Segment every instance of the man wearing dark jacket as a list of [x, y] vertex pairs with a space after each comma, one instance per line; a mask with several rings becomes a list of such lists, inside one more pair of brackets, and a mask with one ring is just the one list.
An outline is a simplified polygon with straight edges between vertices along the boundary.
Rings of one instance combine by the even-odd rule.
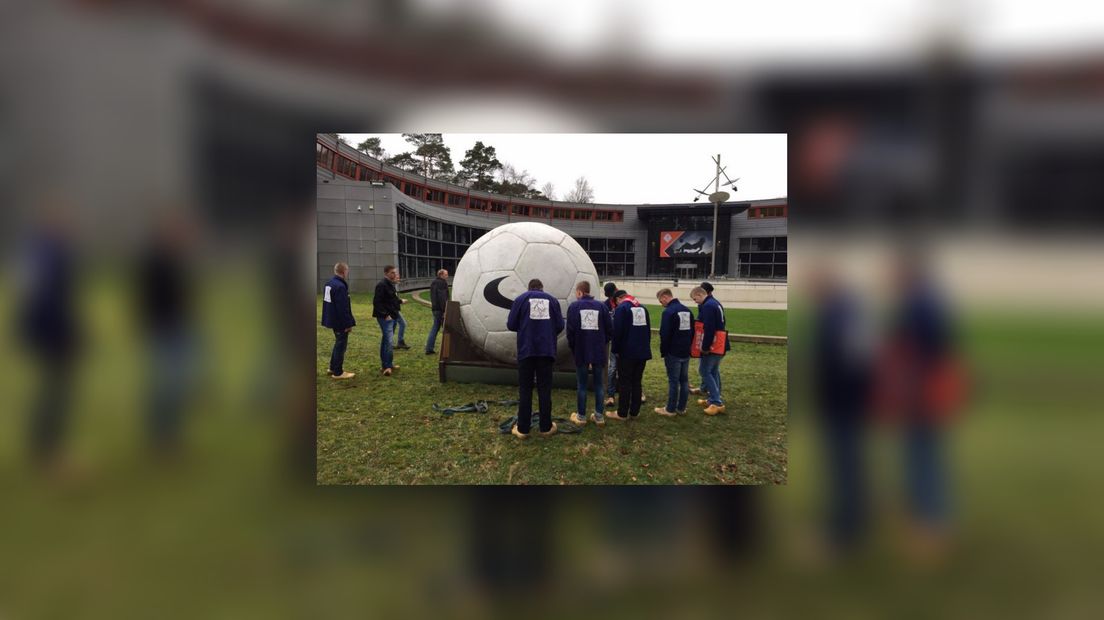
[[393, 342], [395, 319], [400, 311], [401, 302], [396, 290], [395, 283], [399, 278], [399, 271], [392, 265], [386, 265], [384, 270], [385, 277], [378, 282], [375, 288], [373, 303], [373, 317], [376, 318], [382, 333], [380, 348], [380, 355], [383, 376], [391, 376], [393, 370], [398, 368], [393, 362]]
[[448, 270], [440, 269], [437, 273], [437, 277], [430, 285], [431, 308], [433, 316], [433, 324], [428, 337], [425, 348], [425, 354], [435, 354], [434, 346], [439, 329], [443, 324], [445, 309], [449, 299], [448, 282]]
[[603, 304], [590, 295], [590, 283], [584, 280], [577, 283], [575, 291], [576, 299], [568, 308], [566, 330], [569, 347], [573, 353], [577, 372], [577, 411], [571, 415], [571, 421], [579, 427], [586, 424], [587, 381], [592, 380], [595, 397], [595, 411], [590, 418], [598, 425], [605, 425], [603, 381], [605, 377], [606, 348], [612, 337], [612, 321]]
[[726, 326], [723, 307], [714, 297], [710, 296], [703, 287], [695, 287], [690, 295], [698, 304], [698, 317], [703, 326], [702, 352], [699, 364], [702, 386], [707, 395], [707, 399], [699, 399], [699, 404], [704, 406], [706, 415], [714, 415], [725, 412], [725, 407], [721, 392], [719, 366], [725, 355], [731, 348], [727, 337], [724, 343], [724, 353], [716, 354], [708, 352], [714, 340], [717, 331], [726, 330]]
[[[617, 357], [611, 352], [608, 359], [607, 372], [606, 393], [607, 399], [605, 403], [606, 406], [611, 406], [615, 404], [614, 398], [617, 388]], [[603, 306], [607, 311], [612, 325], [612, 321], [617, 305], [616, 292], [619, 290], [614, 282], [606, 282], [603, 288], [605, 299]]]
[[619, 369], [619, 394], [617, 415], [611, 414], [606, 418], [623, 421], [630, 417], [638, 416], [642, 400], [642, 379], [647, 360], [651, 359], [650, 336], [650, 320], [647, 310], [627, 292], [621, 290], [616, 293], [618, 304], [614, 314], [613, 327], [612, 350], [618, 357]]
[[331, 354], [329, 373], [333, 378], [343, 380], [353, 378], [355, 373], [343, 371], [343, 362], [348, 343], [349, 334], [356, 323], [352, 313], [347, 283], [348, 265], [340, 261], [334, 268], [334, 275], [326, 284], [323, 290], [322, 319], [320, 324], [333, 330], [335, 337], [335, 343]]
[[665, 309], [661, 318], [660, 337], [660, 353], [665, 363], [669, 387], [666, 407], [655, 407], [656, 414], [669, 417], [684, 414], [689, 397], [688, 371], [694, 318], [693, 313], [688, 309], [675, 297], [670, 289], [664, 288], [657, 292], [657, 299]]
[[517, 333], [517, 352], [519, 379], [519, 400], [518, 421], [512, 430], [513, 434], [522, 439], [528, 438], [531, 425], [532, 411], [532, 393], [535, 379], [538, 395], [540, 434], [545, 437], [554, 434], [557, 429], [552, 419], [551, 389], [558, 334], [564, 330], [564, 321], [558, 300], [544, 291], [542, 281], [533, 278], [529, 283], [527, 292], [520, 295], [513, 302], [507, 321], [507, 328]]

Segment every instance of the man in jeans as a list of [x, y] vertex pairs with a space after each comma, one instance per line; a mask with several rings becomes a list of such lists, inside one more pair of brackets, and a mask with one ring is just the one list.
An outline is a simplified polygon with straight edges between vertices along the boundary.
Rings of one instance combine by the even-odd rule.
[[723, 307], [715, 298], [709, 295], [705, 289], [699, 286], [692, 289], [691, 296], [698, 305], [698, 318], [703, 324], [702, 352], [699, 364], [702, 386], [708, 397], [697, 402], [705, 408], [704, 412], [710, 416], [725, 412], [725, 405], [721, 394], [719, 366], [725, 355], [731, 348], [727, 337], [724, 343], [724, 353], [716, 354], [707, 352], [711, 346], [717, 331], [726, 329]]
[[351, 310], [351, 302], [348, 292], [347, 280], [348, 268], [347, 264], [340, 262], [334, 266], [334, 275], [326, 284], [323, 290], [322, 319], [320, 324], [333, 330], [335, 337], [335, 343], [331, 354], [329, 373], [335, 379], [346, 380], [354, 377], [355, 373], [343, 371], [343, 362], [348, 343], [349, 334], [356, 323]]
[[399, 313], [401, 304], [395, 285], [399, 278], [399, 271], [392, 265], [387, 265], [384, 269], [385, 277], [378, 282], [375, 288], [373, 303], [373, 316], [377, 321], [381, 329], [381, 336], [380, 353], [382, 372], [383, 376], [391, 376], [394, 369], [399, 367], [393, 364], [393, 334], [395, 318]]
[[527, 292], [520, 295], [513, 302], [507, 321], [507, 328], [517, 333], [517, 352], [519, 379], [519, 399], [518, 420], [511, 433], [520, 439], [528, 439], [530, 430], [532, 414], [532, 395], [535, 379], [538, 395], [540, 434], [546, 436], [554, 435], [558, 429], [552, 419], [551, 389], [558, 334], [564, 330], [564, 322], [558, 300], [544, 291], [542, 281], [533, 278], [529, 283]]
[[684, 414], [689, 397], [688, 371], [694, 319], [693, 313], [674, 297], [671, 289], [665, 288], [657, 292], [657, 299], [665, 309], [661, 318], [660, 335], [660, 352], [665, 364], [669, 386], [666, 406], [654, 408], [657, 414], [669, 417]]
[[568, 308], [566, 329], [568, 344], [573, 353], [577, 372], [577, 410], [570, 417], [573, 424], [583, 427], [586, 423], [587, 382], [592, 380], [595, 399], [595, 411], [590, 418], [599, 426], [605, 425], [603, 380], [605, 376], [606, 348], [612, 336], [612, 322], [603, 304], [590, 295], [590, 283], [584, 280], [577, 283], [575, 291], [576, 299]]
[[440, 269], [437, 273], [437, 277], [430, 285], [431, 306], [433, 317], [433, 324], [428, 337], [425, 348], [425, 355], [435, 354], [434, 346], [439, 329], [443, 324], [445, 309], [449, 299], [448, 282], [448, 270]]
[[[612, 406], [616, 404], [614, 397], [617, 389], [617, 356], [611, 352], [608, 358], [607, 369], [606, 393], [607, 399], [604, 404], [607, 406]], [[607, 311], [612, 324], [613, 315], [617, 305], [616, 293], [618, 289], [615, 283], [611, 281], [606, 283], [602, 289], [606, 298], [603, 306]]]

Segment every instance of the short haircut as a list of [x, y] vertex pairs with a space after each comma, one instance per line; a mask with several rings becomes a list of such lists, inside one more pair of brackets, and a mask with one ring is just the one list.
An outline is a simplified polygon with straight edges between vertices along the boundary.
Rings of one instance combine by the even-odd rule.
[[384, 274], [386, 275], [396, 270], [396, 267], [393, 265], [386, 265], [384, 268]]
[[693, 288], [691, 292], [691, 296], [697, 295], [699, 294], [704, 295], [708, 295], [707, 290], [700, 286], [696, 286], [698, 287]]
[[670, 288], [664, 288], [659, 290], [656, 294], [657, 298], [661, 298], [665, 296], [669, 296], [673, 297], [673, 294]]
[[534, 278], [528, 284], [528, 290], [543, 290], [543, 286], [542, 282], [538, 279]]
[[578, 282], [575, 289], [585, 294], [590, 294], [590, 285], [588, 281], [584, 280], [579, 282]]
[[344, 274], [348, 272], [348, 265], [343, 262], [337, 262], [334, 267], [334, 274]]
[[437, 276], [440, 277], [441, 277], [448, 271], [445, 269], [439, 269], [437, 272]]

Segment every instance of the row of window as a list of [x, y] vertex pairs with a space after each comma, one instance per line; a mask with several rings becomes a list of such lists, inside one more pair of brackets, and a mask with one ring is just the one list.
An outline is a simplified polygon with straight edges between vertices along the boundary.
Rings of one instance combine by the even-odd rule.
[[434, 188], [397, 177], [382, 171], [382, 167], [374, 169], [337, 153], [320, 142], [316, 142], [316, 164], [351, 179], [362, 181], [381, 181], [391, 183], [403, 193], [416, 199], [451, 207], [494, 213], [515, 215], [537, 219], [552, 219], [582, 221], [623, 222], [623, 211], [597, 209], [552, 207], [522, 204], [477, 198]]
[[[398, 233], [398, 251], [400, 259], [400, 272], [409, 278], [433, 277], [438, 269], [448, 269], [452, 274], [468, 246], [483, 235], [487, 230], [440, 221], [417, 214], [401, 203], [397, 203]], [[593, 262], [599, 276], [634, 276], [635, 244], [633, 239], [576, 238]]]
[[780, 218], [784, 218], [788, 217], [788, 205], [782, 205], [778, 206], [750, 207], [747, 213], [748, 219]]
[[758, 279], [787, 279], [787, 237], [753, 237], [751, 238], [741, 238], [739, 243], [738, 264], [737, 273], [739, 277]]

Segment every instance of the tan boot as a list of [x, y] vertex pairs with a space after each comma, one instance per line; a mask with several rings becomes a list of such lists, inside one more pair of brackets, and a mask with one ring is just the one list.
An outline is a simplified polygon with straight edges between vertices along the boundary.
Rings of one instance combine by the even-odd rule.
[[553, 421], [550, 430], [546, 432], [544, 431], [538, 431], [539, 435], [543, 437], [549, 437], [556, 434], [558, 430], [557, 424]]
[[528, 433], [521, 433], [518, 428], [517, 424], [515, 424], [512, 429], [511, 433], [520, 439], [528, 439], [531, 435]]
[[669, 411], [664, 407], [658, 407], [653, 410], [659, 415], [667, 417], [676, 417], [677, 413]]
[[704, 414], [712, 416], [725, 412], [725, 405], [710, 405], [704, 410]]
[[334, 379], [339, 380], [346, 380], [355, 377], [355, 373], [346, 371], [339, 375], [331, 375]]

